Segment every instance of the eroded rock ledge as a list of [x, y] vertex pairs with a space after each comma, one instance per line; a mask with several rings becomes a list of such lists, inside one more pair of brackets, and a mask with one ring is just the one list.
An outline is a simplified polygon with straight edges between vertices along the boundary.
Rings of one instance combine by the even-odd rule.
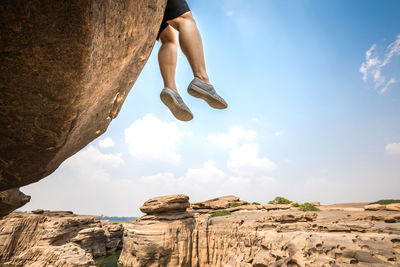
[[66, 211], [52, 212], [40, 210], [36, 210], [31, 213], [11, 214], [0, 221], [0, 266], [8, 266], [12, 267], [27, 266], [37, 266], [44, 267], [48, 266], [67, 267], [74, 267], [78, 266], [85, 267], [94, 266], [93, 258], [106, 255], [122, 248], [123, 225], [119, 224], [111, 224], [107, 221], [100, 221], [98, 217], [92, 216], [79, 216]]
[[[362, 205], [345, 205], [321, 206], [319, 212], [303, 212], [294, 207], [244, 204], [232, 211], [232, 215], [210, 218], [210, 213], [230, 207], [232, 202], [244, 202], [231, 196], [193, 204], [185, 212], [181, 209], [149, 214], [144, 216], [125, 228], [123, 241], [124, 245], [119, 262], [128, 267], [137, 266], [189, 267], [196, 266], [204, 267], [235, 266], [241, 267], [316, 266], [375, 266], [400, 266], [400, 214], [395, 211], [382, 210], [374, 211], [364, 210]], [[149, 208], [149, 203], [157, 203], [157, 209], [163, 208], [163, 197], [147, 201], [146, 207]], [[171, 203], [174, 196], [164, 197]]]
[[90, 0], [86, 1], [74, 0], [59, 1], [47, 0], [5, 0], [0, 2], [0, 138], [0, 191], [16, 188], [35, 182], [50, 174], [67, 158], [77, 152], [97, 137], [104, 133], [112, 119], [116, 117], [126, 97], [148, 58], [153, 47], [167, 0], [116, 0], [110, 1]]

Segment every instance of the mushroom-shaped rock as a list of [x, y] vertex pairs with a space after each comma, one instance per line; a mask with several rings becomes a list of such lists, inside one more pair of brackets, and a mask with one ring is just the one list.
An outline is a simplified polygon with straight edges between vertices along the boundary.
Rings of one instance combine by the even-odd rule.
[[56, 1], [46, 0], [26, 0], [21, 1], [3, 0], [0, 4], [0, 85], [0, 191], [16, 188], [36, 182], [55, 171], [63, 161], [77, 152], [106, 131], [109, 124], [118, 114], [124, 101], [152, 51], [163, 15], [167, 0], [121, 0], [105, 1], [89, 0], [85, 1], [75, 0]]
[[140, 209], [143, 213], [150, 214], [156, 214], [170, 212], [181, 212], [186, 211], [186, 209], [190, 207], [189, 198], [187, 195], [171, 195], [169, 196], [163, 196], [150, 199], [145, 202], [140, 208]]

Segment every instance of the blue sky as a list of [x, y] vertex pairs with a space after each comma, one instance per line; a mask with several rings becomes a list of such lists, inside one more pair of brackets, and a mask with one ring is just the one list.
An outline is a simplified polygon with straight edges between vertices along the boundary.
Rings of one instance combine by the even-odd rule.
[[188, 0], [202, 35], [208, 71], [212, 83], [229, 104], [228, 110], [213, 110], [205, 103], [188, 95], [185, 89], [193, 76], [183, 53], [179, 54], [176, 81], [182, 96], [194, 114], [194, 120], [186, 124], [176, 121], [159, 99], [162, 82], [157, 61], [158, 43], [127, 99], [118, 117], [111, 124], [107, 132], [65, 163], [52, 175], [38, 183], [24, 187], [23, 192], [33, 195], [32, 201], [22, 209], [68, 209], [80, 214], [139, 215], [138, 207], [147, 199], [159, 195], [187, 193], [194, 202], [222, 195], [233, 194], [249, 201], [267, 202], [279, 194], [295, 201], [319, 201], [326, 203], [371, 201], [384, 198], [400, 198], [400, 19], [400, 1], [352, 1], [226, 0]]

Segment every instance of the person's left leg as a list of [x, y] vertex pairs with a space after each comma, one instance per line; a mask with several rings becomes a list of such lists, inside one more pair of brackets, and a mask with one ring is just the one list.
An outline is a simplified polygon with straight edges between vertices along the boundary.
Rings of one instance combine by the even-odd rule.
[[187, 58], [191, 67], [194, 76], [206, 83], [210, 83], [209, 78], [207, 74], [203, 48], [201, 36], [191, 12], [190, 11], [172, 20], [166, 22], [179, 32], [179, 41], [182, 51]]

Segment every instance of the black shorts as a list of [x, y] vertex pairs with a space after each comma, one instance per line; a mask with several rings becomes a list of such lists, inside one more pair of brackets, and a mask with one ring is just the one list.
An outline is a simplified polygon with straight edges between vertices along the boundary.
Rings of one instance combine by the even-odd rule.
[[186, 1], [187, 0], [168, 0], [167, 3], [164, 15], [160, 29], [157, 36], [157, 40], [158, 40], [160, 35], [164, 29], [168, 27], [168, 25], [167, 21], [172, 20], [190, 11], [190, 9]]

